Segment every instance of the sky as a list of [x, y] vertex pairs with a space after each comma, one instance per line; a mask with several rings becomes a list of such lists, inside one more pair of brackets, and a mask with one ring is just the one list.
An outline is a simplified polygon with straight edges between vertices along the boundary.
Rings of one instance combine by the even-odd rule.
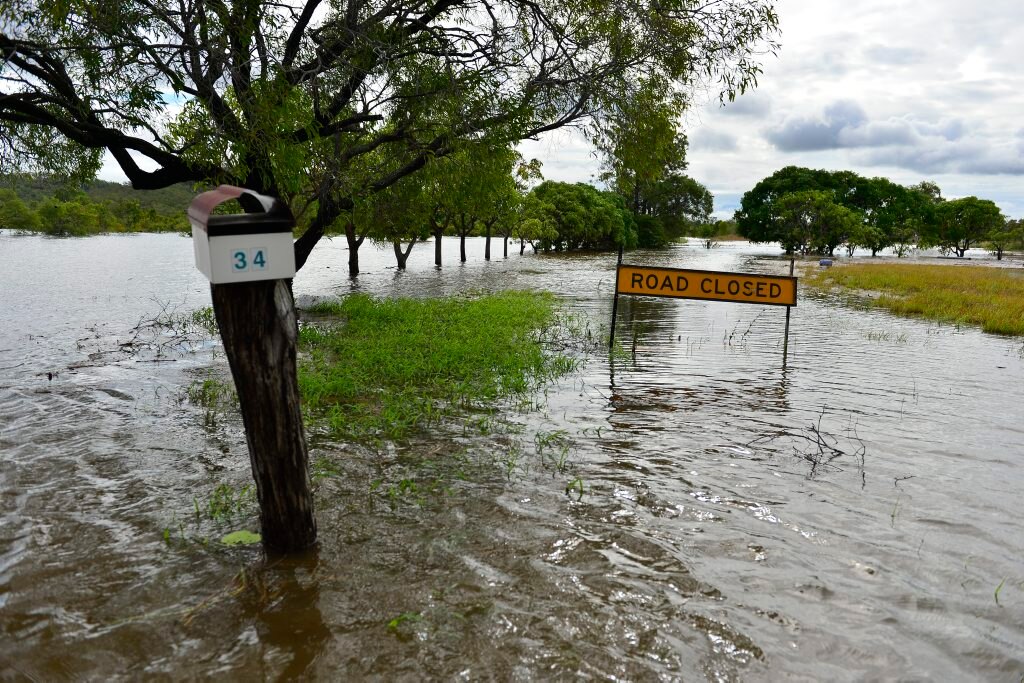
[[[730, 218], [744, 192], [775, 171], [789, 165], [853, 171], [868, 177], [883, 176], [906, 186], [927, 180], [937, 183], [947, 199], [971, 195], [994, 201], [1009, 218], [1024, 218], [1024, 0], [777, 0], [782, 46], [777, 56], [765, 55], [757, 89], [722, 107], [714, 92], [696, 92], [684, 126], [690, 142], [688, 173], [713, 191], [716, 216]], [[581, 135], [570, 131], [557, 131], [536, 142], [528, 141], [519, 148], [526, 156], [541, 159], [546, 179], [597, 183], [598, 161]], [[126, 180], [109, 156], [99, 177], [122, 182]]]
[[[697, 93], [684, 127], [690, 141], [688, 173], [713, 191], [716, 216], [730, 218], [742, 195], [763, 178], [788, 165], [854, 171], [867, 177], [883, 176], [906, 186], [925, 180], [936, 182], [947, 199], [971, 195], [994, 201], [1009, 218], [1024, 218], [1024, 0], [777, 0], [782, 46], [777, 56], [765, 55], [757, 89], [722, 107], [713, 93]], [[581, 136], [562, 131], [522, 146], [523, 153], [541, 159], [546, 179], [593, 182], [599, 165]]]

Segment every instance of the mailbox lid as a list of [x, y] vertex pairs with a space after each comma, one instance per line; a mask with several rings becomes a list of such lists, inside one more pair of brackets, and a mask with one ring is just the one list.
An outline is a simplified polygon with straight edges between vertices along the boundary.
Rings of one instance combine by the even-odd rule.
[[[291, 233], [294, 223], [294, 218], [286, 205], [273, 197], [235, 186], [222, 185], [214, 190], [202, 193], [193, 199], [188, 208], [188, 215], [190, 222], [201, 230], [206, 231], [209, 237], [251, 234], [262, 234], [282, 232]], [[216, 207], [232, 199], [237, 199], [247, 213], [235, 214], [212, 215]]]
[[241, 214], [219, 215], [210, 216], [206, 226], [206, 232], [210, 238], [221, 236], [233, 236], [247, 234], [287, 233], [291, 234], [294, 224], [289, 211], [286, 216], [266, 214]]

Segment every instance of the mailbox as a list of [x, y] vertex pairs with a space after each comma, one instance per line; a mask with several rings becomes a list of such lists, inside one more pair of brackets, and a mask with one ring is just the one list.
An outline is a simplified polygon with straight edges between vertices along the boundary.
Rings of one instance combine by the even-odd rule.
[[[235, 186], [221, 185], [217, 189], [199, 194], [189, 205], [188, 216], [192, 229], [196, 267], [214, 284], [219, 284], [292, 278], [296, 272], [292, 234], [294, 220], [289, 209], [277, 199]], [[247, 213], [212, 215], [216, 207], [236, 198]]]

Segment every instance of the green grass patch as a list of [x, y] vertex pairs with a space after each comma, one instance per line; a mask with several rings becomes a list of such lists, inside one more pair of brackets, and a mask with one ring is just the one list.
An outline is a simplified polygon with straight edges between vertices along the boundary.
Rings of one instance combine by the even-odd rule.
[[1024, 271], [980, 266], [896, 264], [845, 264], [816, 272], [802, 281], [806, 284], [821, 288], [837, 286], [847, 289], [878, 293], [872, 304], [897, 314], [951, 323], [980, 326], [983, 331], [1006, 335], [1024, 335]]
[[303, 326], [300, 335], [299, 383], [306, 413], [336, 435], [356, 438], [375, 437], [398, 438], [459, 411], [489, 409], [497, 402], [528, 396], [544, 383], [572, 370], [576, 363], [571, 357], [545, 349], [562, 334], [562, 326], [553, 295], [518, 291], [472, 297], [436, 299], [376, 299], [360, 294], [316, 305], [308, 311], [328, 320]]

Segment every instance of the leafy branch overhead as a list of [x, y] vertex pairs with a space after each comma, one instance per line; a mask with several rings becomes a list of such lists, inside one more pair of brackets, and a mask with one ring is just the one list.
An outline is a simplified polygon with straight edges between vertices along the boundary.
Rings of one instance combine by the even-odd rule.
[[[568, 125], [587, 125], [608, 112], [624, 110], [638, 91], [632, 84], [659, 84], [652, 100], [644, 103], [655, 111], [677, 106], [695, 86], [712, 87], [727, 99], [757, 83], [759, 57], [776, 49], [777, 19], [771, 0], [725, 0], [721, 2], [585, 0], [342, 0], [338, 2], [266, 3], [249, 0], [180, 0], [170, 3], [147, 0], [7, 0], [0, 4], [0, 48], [4, 56], [0, 97], [0, 172], [44, 171], [82, 178], [94, 177], [106, 149], [137, 189], [161, 188], [179, 182], [230, 182], [287, 198], [297, 211], [310, 210], [309, 229], [296, 245], [301, 264], [321, 235], [361, 195], [382, 191], [441, 157], [473, 143], [508, 144]], [[375, 155], [373, 164], [358, 163], [366, 155]]]

